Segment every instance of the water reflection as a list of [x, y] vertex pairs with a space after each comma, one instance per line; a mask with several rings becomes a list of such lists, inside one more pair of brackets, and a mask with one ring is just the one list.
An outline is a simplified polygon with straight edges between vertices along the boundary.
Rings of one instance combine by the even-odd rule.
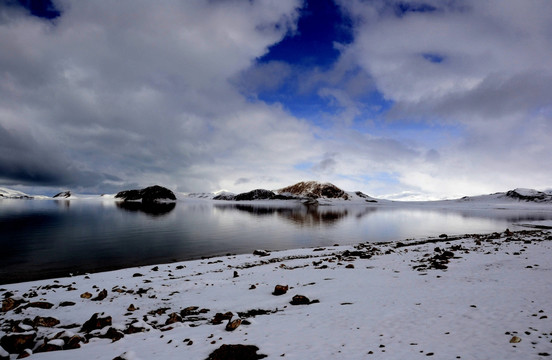
[[267, 205], [201, 202], [186, 202], [146, 205], [136, 202], [59, 200], [55, 201], [20, 200], [0, 200], [0, 283], [19, 281], [91, 271], [101, 271], [137, 265], [153, 264], [232, 253], [248, 253], [258, 248], [276, 250], [304, 247], [330, 246], [334, 244], [354, 244], [362, 242], [398, 241], [408, 238], [436, 236], [442, 233], [457, 234], [503, 231], [508, 227], [515, 231], [515, 224], [552, 219], [552, 211], [530, 211], [507, 209], [456, 209], [419, 206], [382, 206], [378, 204], [363, 206], [326, 206], [310, 207], [294, 202]]
[[247, 213], [255, 217], [264, 217], [275, 216], [294, 224], [303, 227], [331, 226], [348, 216], [351, 211], [347, 208], [325, 207], [321, 207], [298, 205], [290, 205], [286, 206], [282, 205], [271, 206], [263, 205], [241, 204], [214, 204], [215, 208], [224, 211], [234, 211], [236, 210]]
[[128, 211], [133, 212], [142, 212], [148, 215], [155, 217], [165, 215], [172, 211], [176, 206], [176, 202], [164, 203], [156, 203], [158, 202], [150, 203], [137, 202], [129, 201], [117, 201], [115, 203], [118, 208]]

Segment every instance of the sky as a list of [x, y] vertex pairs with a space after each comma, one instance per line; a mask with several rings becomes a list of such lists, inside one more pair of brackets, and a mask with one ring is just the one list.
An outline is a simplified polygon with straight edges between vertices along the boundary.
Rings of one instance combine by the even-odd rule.
[[108, 193], [158, 184], [179, 192], [247, 191], [257, 188], [276, 189], [305, 180], [328, 181], [346, 190], [360, 190], [372, 196], [398, 200], [440, 199], [492, 193], [517, 188], [551, 189], [552, 181], [552, 3], [548, 0], [448, 0], [444, 1], [340, 0], [177, 0], [155, 1], [0, 0], [0, 185], [34, 194], [52, 194], [65, 189], [81, 193]]

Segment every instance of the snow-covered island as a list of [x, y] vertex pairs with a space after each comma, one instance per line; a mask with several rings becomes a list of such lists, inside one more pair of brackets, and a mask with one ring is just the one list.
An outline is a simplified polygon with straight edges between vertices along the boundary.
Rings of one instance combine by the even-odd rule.
[[289, 202], [299, 202], [309, 206], [326, 205], [369, 205], [402, 206], [423, 205], [441, 207], [445, 206], [458, 208], [475, 207], [491, 208], [500, 206], [527, 207], [534, 205], [544, 205], [544, 209], [552, 209], [552, 190], [540, 191], [532, 189], [520, 188], [488, 195], [468, 196], [457, 199], [430, 201], [394, 201], [373, 197], [358, 191], [346, 191], [330, 183], [325, 183], [314, 181], [303, 181], [277, 190], [257, 189], [237, 194], [226, 191], [221, 191], [213, 193], [180, 193], [176, 194], [171, 190], [158, 185], [150, 186], [142, 189], [126, 190], [121, 191], [116, 194], [88, 195], [75, 194], [69, 190], [63, 191], [51, 197], [39, 195], [29, 195], [17, 190], [0, 187], [0, 199], [21, 199], [92, 200], [96, 199], [129, 202], [138, 202], [150, 204], [157, 203], [170, 203], [179, 201], [195, 200], [237, 202], [262, 202], [269, 201], [273, 203], [280, 201]]

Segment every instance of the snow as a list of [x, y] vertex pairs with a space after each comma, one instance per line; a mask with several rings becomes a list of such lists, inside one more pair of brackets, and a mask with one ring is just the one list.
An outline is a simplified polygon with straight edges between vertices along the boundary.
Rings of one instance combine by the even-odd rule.
[[540, 192], [536, 190], [532, 189], [522, 188], [517, 188], [513, 190], [513, 191], [523, 196], [535, 196], [539, 194]]
[[[37, 340], [63, 331], [62, 325], [78, 324], [69, 331], [83, 335], [79, 327], [96, 312], [112, 316], [114, 328], [123, 329], [132, 323], [150, 330], [126, 335], [120, 340], [93, 338], [78, 349], [33, 354], [31, 359], [112, 359], [118, 356], [127, 359], [204, 359], [223, 344], [253, 344], [269, 358], [315, 359], [428, 359], [538, 359], [552, 353], [552, 296], [552, 239], [550, 230], [532, 230], [523, 232], [410, 240], [394, 243], [292, 250], [271, 253], [267, 256], [242, 255], [127, 269], [84, 276], [6, 285], [1, 285], [2, 293], [32, 301], [46, 301], [55, 305], [50, 310], [32, 307], [0, 313], [2, 337], [7, 330], [6, 322], [50, 316], [61, 320], [54, 328], [37, 328]], [[268, 310], [269, 314], [241, 318], [250, 322], [231, 332], [225, 330], [226, 321], [216, 326], [209, 323], [216, 313], [232, 312], [235, 316], [256, 309]], [[426, 269], [428, 261], [446, 250], [454, 252], [446, 270]], [[184, 317], [185, 321], [165, 325], [170, 313], [180, 311], [191, 305], [208, 311]], [[87, 291], [95, 295], [105, 288], [109, 294], [104, 300], [94, 301], [79, 296]], [[307, 305], [290, 305], [292, 297], [299, 294], [318, 301]], [[277, 284], [290, 286], [286, 294], [278, 296], [271, 294]], [[361, 259], [354, 251], [373, 256]], [[73, 306], [59, 306], [64, 301], [75, 302]], [[522, 342], [509, 343], [517, 335]], [[105, 327], [96, 333], [107, 333]], [[131, 303], [137, 310], [128, 310]]]
[[11, 189], [2, 187], [0, 187], [0, 199], [3, 198], [17, 199], [20, 198], [31, 198], [31, 196], [23, 192]]

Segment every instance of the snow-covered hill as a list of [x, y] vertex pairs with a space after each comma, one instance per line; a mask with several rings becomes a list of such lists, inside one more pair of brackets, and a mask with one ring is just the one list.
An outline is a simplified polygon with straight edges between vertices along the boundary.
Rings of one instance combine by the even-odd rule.
[[552, 192], [548, 191], [544, 192], [532, 189], [521, 188], [517, 188], [506, 192], [499, 192], [494, 194], [474, 196], [469, 197], [467, 196], [457, 200], [461, 202], [505, 202], [503, 201], [512, 202], [517, 202], [552, 203]]
[[0, 187], [0, 199], [4, 198], [7, 199], [32, 199], [33, 197], [25, 193], [16, 190]]

